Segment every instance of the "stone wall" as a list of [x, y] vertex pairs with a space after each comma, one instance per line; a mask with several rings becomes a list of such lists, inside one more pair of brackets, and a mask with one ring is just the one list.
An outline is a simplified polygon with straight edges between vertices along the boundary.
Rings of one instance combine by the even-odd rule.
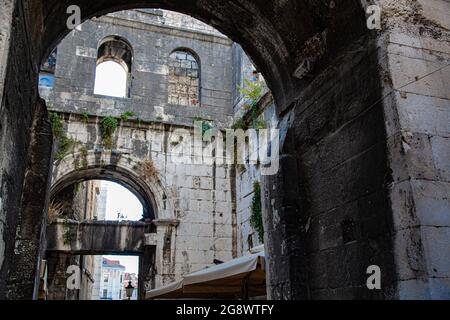
[[[232, 59], [232, 42], [222, 35], [210, 34], [184, 29], [179, 29], [151, 22], [130, 20], [139, 13], [126, 11], [88, 21], [81, 25], [81, 30], [74, 30], [58, 45], [55, 87], [52, 95], [47, 92], [41, 91], [48, 97], [50, 109], [67, 112], [84, 113], [104, 116], [109, 115], [118, 116], [126, 112], [133, 112], [142, 120], [158, 121], [175, 124], [192, 125], [195, 118], [211, 120], [221, 127], [229, 126], [232, 116], [231, 98], [232, 90], [232, 71], [230, 67]], [[119, 36], [130, 43], [133, 51], [133, 59], [131, 74], [131, 89], [130, 98], [116, 98], [93, 95], [97, 60], [97, 48], [104, 38], [111, 35]], [[200, 97], [201, 105], [193, 106], [184, 106], [169, 104], [168, 90], [169, 84], [169, 57], [176, 49], [187, 49], [198, 57], [200, 68]]]
[[[448, 239], [448, 209], [446, 168], [448, 147], [446, 132], [440, 128], [446, 116], [448, 96], [440, 81], [448, 79], [446, 69], [434, 70], [447, 56], [448, 0], [382, 0], [385, 11], [382, 31], [367, 32], [363, 10], [369, 1], [334, 1], [332, 7], [325, 2], [311, 0], [260, 2], [233, 0], [228, 7], [221, 1], [196, 1], [168, 0], [163, 2], [146, 1], [145, 5], [161, 5], [190, 14], [210, 23], [242, 45], [262, 71], [275, 97], [282, 127], [292, 127], [286, 138], [280, 174], [265, 181], [266, 217], [266, 249], [269, 256], [269, 293], [274, 298], [390, 298], [409, 297], [432, 298], [448, 296], [448, 255], [442, 254]], [[11, 41], [0, 40], [0, 50], [9, 57], [1, 56], [1, 61], [7, 61], [1, 105], [1, 221], [4, 259], [0, 260], [0, 297], [31, 298], [34, 294], [20, 290], [21, 283], [6, 284], [10, 271], [24, 267], [27, 253], [15, 261], [16, 234], [19, 227], [28, 148], [31, 136], [27, 131], [37, 110], [37, 65], [68, 32], [66, 25], [68, 1], [15, 0], [20, 5], [2, 10], [1, 32], [5, 32]], [[107, 0], [72, 0], [72, 4], [80, 5], [83, 19], [104, 13], [143, 5], [143, 1]], [[310, 77], [299, 79], [297, 72], [305, 61], [304, 53], [314, 37], [325, 35], [327, 56], [320, 58]], [[364, 286], [366, 266], [375, 262], [383, 269], [383, 292], [367, 292]], [[158, 228], [165, 228], [163, 243], [174, 243], [174, 224], [161, 224]], [[395, 84], [400, 84], [398, 95], [389, 94]], [[402, 81], [403, 71], [412, 83], [406, 86]], [[394, 190], [402, 184], [403, 198]], [[432, 78], [421, 78], [434, 71]], [[99, 159], [118, 159], [109, 155]], [[36, 158], [44, 161], [46, 154]], [[34, 273], [29, 269], [26, 278]]]
[[[442, 0], [424, 1], [407, 2], [384, 1], [385, 14], [393, 19], [385, 24], [386, 35], [381, 45], [386, 47], [384, 68], [390, 70], [390, 78], [386, 86], [386, 115], [388, 135], [389, 159], [394, 173], [390, 187], [390, 198], [393, 205], [394, 227], [393, 233], [395, 256], [397, 266], [399, 297], [403, 299], [450, 299], [450, 258], [448, 247], [450, 240], [450, 203], [448, 197], [450, 193], [450, 133], [449, 129], [450, 117], [450, 46], [449, 19], [450, 3]], [[412, 27], [404, 24], [412, 19], [419, 22]], [[400, 4], [406, 7], [400, 9]]]
[[[395, 268], [391, 253], [392, 243], [389, 203], [386, 186], [389, 182], [389, 170], [387, 166], [386, 140], [381, 99], [381, 83], [377, 76], [379, 68], [376, 46], [369, 38], [364, 37], [348, 46], [339, 56], [333, 56], [323, 68], [317, 67], [313, 78], [300, 96], [293, 111], [279, 123], [290, 127], [285, 139], [282, 135], [281, 172], [275, 177], [266, 177], [264, 202], [267, 212], [266, 231], [273, 236], [266, 238], [269, 260], [269, 285], [272, 298], [285, 298], [289, 297], [319, 299], [392, 298]], [[382, 291], [369, 291], [366, 285], [366, 270], [371, 265], [378, 265], [382, 270]]]
[[[262, 245], [264, 241], [260, 239], [258, 234], [251, 222], [252, 210], [252, 203], [255, 197], [254, 188], [255, 183], [262, 184], [263, 179], [261, 169], [262, 164], [254, 164], [247, 161], [245, 165], [240, 165], [236, 166], [235, 178], [236, 184], [237, 232], [238, 256], [246, 255], [251, 253], [253, 249]], [[257, 105], [258, 113], [263, 120], [267, 129], [276, 129], [280, 127], [279, 119], [276, 113], [276, 107], [274, 103], [273, 98], [270, 93], [266, 93], [260, 100]], [[236, 120], [242, 117], [251, 122], [251, 111], [244, 111], [242, 106], [237, 108]], [[252, 70], [251, 64], [248, 64], [249, 69]], [[246, 147], [249, 148], [248, 142]], [[242, 105], [242, 101], [239, 102]]]
[[[7, 274], [11, 267], [13, 256], [16, 230], [26, 165], [26, 153], [30, 138], [29, 133], [23, 128], [30, 128], [32, 119], [29, 112], [27, 116], [21, 116], [21, 105], [30, 105], [29, 97], [22, 97], [22, 93], [29, 91], [33, 77], [29, 72], [33, 72], [31, 66], [17, 63], [22, 58], [31, 59], [25, 45], [27, 41], [24, 22], [24, 14], [21, 9], [16, 7], [16, 1], [2, 1], [0, 36], [0, 91], [1, 95], [0, 114], [0, 165], [1, 169], [0, 182], [0, 288], [6, 288]], [[6, 82], [6, 76], [11, 73], [29, 75], [28, 80], [24, 82], [19, 79], [10, 79]], [[0, 300], [7, 297], [7, 289], [0, 291]], [[15, 142], [13, 137], [18, 137]], [[30, 106], [31, 110], [36, 106]]]
[[[154, 237], [157, 244], [157, 285], [176, 280], [183, 274], [201, 269], [217, 260], [226, 261], [232, 259], [235, 243], [232, 227], [230, 169], [225, 166], [178, 164], [171, 158], [181, 140], [174, 132], [179, 129], [187, 131], [186, 139], [193, 139], [193, 127], [195, 118], [210, 119], [218, 128], [230, 125], [232, 116], [231, 93], [231, 78], [232, 42], [218, 32], [210, 33], [211, 29], [197, 30], [201, 23], [179, 14], [161, 12], [171, 26], [162, 23], [158, 12], [150, 10], [149, 12], [137, 11], [119, 12], [84, 23], [79, 30], [75, 30], [58, 46], [55, 86], [50, 92], [44, 89], [40, 93], [45, 95], [52, 111], [62, 112], [68, 136], [82, 142], [87, 148], [87, 167], [101, 167], [106, 165], [102, 159], [111, 159], [111, 154], [118, 159], [114, 166], [122, 166], [144, 181], [142, 166], [145, 161], [152, 161], [157, 171], [156, 183], [148, 180], [149, 196], [157, 220], [167, 219], [177, 221], [174, 225], [163, 223], [158, 229], [159, 235]], [[93, 95], [98, 42], [109, 35], [118, 35], [129, 42], [133, 49], [131, 92], [129, 100]], [[189, 48], [200, 60], [201, 105], [194, 107], [169, 104], [168, 95], [169, 72], [169, 55], [178, 48]], [[132, 110], [136, 115], [132, 120], [121, 122], [114, 139], [114, 147], [112, 153], [105, 149], [101, 138], [100, 119], [92, 116], [87, 120], [74, 114], [86, 114], [100, 116], [118, 116]], [[76, 168], [74, 162], [83, 163], [84, 159], [80, 159], [80, 150], [76, 150], [74, 155], [67, 154], [67, 159], [55, 164], [52, 185], [57, 185], [66, 175], [78, 170], [82, 172], [84, 168]]]
[[[77, 166], [81, 161], [75, 161], [79, 157], [83, 157], [77, 149], [63, 160], [55, 163], [53, 175], [53, 190], [59, 186], [70, 184], [86, 178], [94, 179], [111, 178], [116, 181], [127, 184], [127, 178], [146, 186], [149, 191], [139, 197], [146, 198], [153, 207], [155, 222], [158, 226], [158, 233], [153, 244], [157, 246], [157, 273], [162, 279], [160, 283], [166, 283], [186, 273], [198, 270], [212, 263], [214, 259], [228, 261], [233, 257], [232, 200], [231, 194], [230, 169], [225, 165], [214, 166], [189, 164], [175, 164], [172, 159], [172, 154], [178, 146], [171, 143], [180, 141], [175, 131], [183, 128], [186, 134], [184, 144], [193, 139], [194, 129], [151, 123], [122, 122], [115, 135], [113, 151], [104, 149], [99, 126], [100, 118], [90, 118], [87, 123], [81, 115], [66, 115], [65, 125], [68, 135], [88, 147], [85, 166]], [[147, 161], [151, 161], [156, 170], [155, 176], [147, 177], [141, 166]], [[102, 175], [102, 168], [108, 168], [115, 172], [112, 176]], [[93, 168], [95, 173], [86, 173]]]

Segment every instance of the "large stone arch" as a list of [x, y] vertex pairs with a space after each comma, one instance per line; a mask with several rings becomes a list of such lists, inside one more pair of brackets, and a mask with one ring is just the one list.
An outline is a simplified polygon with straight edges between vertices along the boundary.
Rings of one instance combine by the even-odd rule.
[[[7, 227], [0, 245], [7, 257], [1, 261], [0, 298], [31, 298], [36, 274], [40, 228], [31, 230], [21, 227], [30, 223], [23, 216], [31, 208], [40, 216], [45, 210], [45, 192], [39, 197], [27, 197], [27, 188], [34, 188], [36, 176], [45, 177], [45, 160], [50, 154], [34, 150], [45, 129], [34, 125], [30, 135], [24, 128], [30, 128], [34, 120], [46, 119], [42, 101], [38, 103], [37, 74], [40, 63], [69, 31], [66, 26], [68, 5], [80, 5], [83, 20], [110, 12], [140, 7], [158, 7], [188, 14], [213, 26], [241, 45], [264, 75], [274, 95], [282, 125], [290, 128], [282, 158], [282, 169], [278, 175], [267, 179], [265, 191], [267, 195], [266, 240], [272, 258], [269, 262], [269, 287], [274, 298], [357, 298], [366, 297], [389, 298], [398, 297], [398, 283], [403, 281], [405, 290], [417, 291], [418, 297], [432, 297], [427, 281], [433, 278], [422, 248], [422, 234], [402, 216], [404, 210], [414, 216], [414, 199], [421, 196], [412, 193], [409, 179], [423, 179], [417, 167], [429, 165], [420, 155], [426, 148], [412, 144], [410, 135], [404, 135], [398, 96], [388, 94], [398, 83], [392, 80], [394, 67], [389, 66], [387, 37], [367, 30], [363, 7], [369, 1], [270, 1], [173, 0], [151, 1], [103, 0], [94, 2], [85, 0], [8, 0], [0, 16], [9, 24], [6, 37], [0, 40], [0, 53], [9, 48], [7, 68], [0, 70], [0, 83], [2, 122], [1, 148], [8, 151], [0, 155], [2, 165], [0, 213], [6, 212]], [[410, 7], [420, 1], [403, 1], [397, 6], [396, 1], [386, 0], [389, 20], [395, 16], [402, 31], [394, 35], [402, 46], [402, 36], [416, 22], [429, 24], [420, 30], [420, 34], [437, 25], [419, 15], [408, 16]], [[382, 291], [367, 293], [363, 268], [378, 261], [385, 265], [388, 284]], [[392, 243], [396, 235], [404, 236], [412, 244]], [[305, 72], [304, 61], [315, 60], [316, 68]], [[396, 181], [405, 182], [404, 190], [391, 191]], [[364, 230], [368, 236], [360, 242], [357, 233]], [[353, 270], [341, 270], [342, 260]], [[403, 191], [407, 200], [397, 199]], [[329, 206], [336, 199], [338, 207]], [[345, 244], [335, 247], [336, 241]], [[358, 222], [369, 218], [363, 225]]]
[[167, 199], [167, 193], [163, 178], [158, 172], [157, 176], [148, 177], [143, 177], [140, 167], [135, 165], [143, 160], [130, 156], [126, 158], [112, 152], [97, 152], [92, 150], [87, 152], [87, 155], [83, 155], [84, 161], [82, 168], [78, 167], [76, 159], [79, 159], [80, 153], [74, 153], [55, 163], [52, 180], [52, 184], [50, 192], [50, 198], [66, 187], [78, 182], [90, 180], [109, 180], [121, 184], [132, 192], [142, 202], [144, 209], [144, 218], [149, 220], [174, 219], [175, 215], [171, 199]]
[[[137, 8], [161, 8], [187, 14], [214, 27], [242, 46], [266, 78], [280, 109], [286, 109], [297, 98], [299, 91], [305, 84], [293, 75], [303, 60], [301, 52], [305, 50], [305, 44], [310, 38], [327, 30], [327, 54], [331, 55], [337, 52], [350, 41], [366, 32], [364, 6], [360, 1], [351, 1], [326, 3], [313, 0], [304, 1], [260, 2], [237, 0], [229, 2], [198, 0], [192, 1], [174, 0], [156, 1], [152, 0], [140, 1], [115, 0], [111, 1], [98, 1], [94, 4], [86, 0], [72, 1], [55, 1], [48, 2], [32, 1], [31, 9], [43, 14], [31, 16], [31, 23], [44, 32], [34, 34], [35, 52], [39, 61], [43, 61], [57, 44], [71, 31], [65, 26], [69, 15], [65, 12], [70, 5], [78, 5], [81, 10], [81, 21], [116, 11]], [[353, 19], [346, 19], [350, 15]]]
[[[15, 7], [14, 15], [18, 16], [20, 23], [14, 27], [11, 46], [17, 48], [17, 52], [11, 52], [10, 65], [29, 66], [30, 77], [25, 81], [20, 81], [19, 87], [23, 87], [26, 92], [33, 88], [24, 106], [28, 106], [32, 109], [37, 97], [37, 74], [39, 65], [59, 42], [70, 32], [66, 24], [68, 16], [66, 10], [71, 5], [80, 5], [83, 20], [115, 11], [136, 8], [150, 8], [157, 7], [187, 14], [211, 25], [241, 45], [264, 76], [275, 98], [279, 116], [284, 118], [287, 112], [298, 105], [300, 100], [305, 98], [305, 89], [308, 93], [311, 76], [302, 79], [301, 67], [310, 57], [319, 62], [314, 75], [326, 69], [328, 61], [332, 60], [336, 54], [342, 53], [351, 42], [368, 33], [365, 23], [364, 7], [360, 1], [334, 1], [330, 4], [325, 2], [312, 0], [304, 1], [250, 1], [246, 0], [224, 1], [199, 0], [131, 1], [124, 0], [86, 1], [53, 0], [45, 1], [20, 1], [23, 5]], [[307, 293], [294, 290], [285, 290], [284, 298], [308, 297]], [[22, 34], [27, 34], [27, 41], [31, 47], [29, 51], [17, 43], [23, 41]], [[286, 280], [290, 287], [299, 287], [298, 282], [294, 276]], [[19, 285], [12, 285], [16, 293], [22, 291]], [[25, 25], [32, 26], [29, 33], [24, 32]], [[275, 264], [271, 273], [274, 274], [279, 266]], [[16, 69], [11, 67], [9, 75], [16, 73]], [[298, 266], [295, 262], [289, 267], [293, 270]], [[310, 49], [318, 44], [317, 53]], [[276, 236], [269, 231], [268, 237]], [[284, 263], [281, 256], [277, 261]], [[289, 235], [280, 233], [285, 236], [287, 241]], [[279, 248], [282, 243], [275, 243]], [[21, 107], [22, 112], [28, 108]]]

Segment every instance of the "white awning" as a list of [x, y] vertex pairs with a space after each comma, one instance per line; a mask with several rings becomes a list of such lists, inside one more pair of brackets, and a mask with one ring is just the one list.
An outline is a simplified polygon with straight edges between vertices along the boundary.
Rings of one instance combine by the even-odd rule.
[[261, 252], [232, 260], [228, 262], [210, 267], [187, 275], [181, 280], [164, 287], [147, 292], [146, 299], [165, 298], [200, 298], [204, 297], [227, 298], [244, 295], [245, 296], [258, 296], [265, 295], [265, 252]]

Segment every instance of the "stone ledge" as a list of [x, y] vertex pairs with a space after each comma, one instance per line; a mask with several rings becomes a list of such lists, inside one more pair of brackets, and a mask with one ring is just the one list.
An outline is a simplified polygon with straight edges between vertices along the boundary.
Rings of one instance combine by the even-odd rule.
[[159, 226], [172, 226], [176, 227], [180, 224], [180, 220], [176, 219], [157, 219], [152, 221], [153, 224], [158, 227]]

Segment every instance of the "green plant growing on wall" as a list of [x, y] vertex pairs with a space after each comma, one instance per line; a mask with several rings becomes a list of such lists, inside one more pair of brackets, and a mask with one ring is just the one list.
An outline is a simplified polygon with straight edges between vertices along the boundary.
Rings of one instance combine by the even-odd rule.
[[57, 137], [61, 136], [64, 132], [63, 124], [63, 120], [61, 116], [60, 116], [55, 112], [49, 112], [49, 119], [51, 123], [52, 128], [53, 136]]
[[65, 218], [63, 224], [63, 239], [64, 245], [70, 245], [74, 238], [74, 231], [71, 229], [73, 229], [67, 218]]
[[49, 117], [52, 127], [52, 129], [54, 137], [58, 139], [62, 137], [65, 133], [63, 125], [63, 121], [61, 117], [56, 113], [55, 112], [51, 112], [49, 113]]
[[89, 116], [87, 112], [83, 112], [81, 115], [84, 122], [87, 123], [89, 119]]
[[113, 136], [118, 127], [118, 123], [119, 124], [117, 119], [111, 116], [106, 116], [100, 123], [102, 138], [104, 146], [109, 149], [112, 149], [113, 143]]
[[[251, 128], [258, 130], [264, 129], [267, 127], [265, 122], [262, 117], [258, 115], [258, 103], [261, 98], [266, 87], [264, 82], [260, 81], [254, 82], [248, 80], [244, 80], [245, 87], [240, 87], [239, 91], [248, 102], [243, 106], [246, 110], [251, 112]], [[235, 125], [241, 126], [237, 129], [247, 130], [250, 126], [246, 124], [243, 119], [238, 119]]]
[[258, 234], [259, 240], [262, 244], [264, 241], [264, 230], [262, 214], [261, 190], [261, 187], [259, 182], [254, 182], [253, 187], [254, 194], [253, 195], [251, 210], [251, 217], [250, 221], [251, 225], [255, 230]]
[[263, 94], [265, 87], [265, 86], [264, 82], [260, 81], [251, 81], [247, 79], [244, 82], [245, 86], [239, 88], [239, 92], [242, 94], [245, 99], [249, 100], [250, 104], [246, 104], [247, 108], [250, 108], [258, 102], [261, 98]]
[[84, 145], [82, 145], [79, 150], [80, 154], [82, 160], [81, 165], [83, 168], [87, 168], [88, 166], [88, 159], [87, 161], [88, 152], [87, 147]]
[[241, 129], [245, 131], [249, 129], [249, 127], [245, 120], [242, 118], [240, 118], [236, 120], [232, 126], [232, 129], [235, 130]]
[[69, 153], [74, 151], [75, 147], [79, 145], [80, 143], [77, 139], [71, 138], [64, 135], [63, 137], [59, 138], [58, 145], [58, 149], [55, 156], [55, 159], [59, 161], [63, 160]]
[[200, 128], [202, 132], [202, 136], [204, 136], [206, 133], [207, 132], [213, 128], [213, 124], [208, 120], [203, 119], [199, 117], [197, 117], [193, 119], [195, 125], [197, 121], [202, 123], [201, 128]]
[[[49, 114], [49, 118], [51, 122], [53, 134], [55, 138], [57, 145], [57, 150], [55, 154], [55, 160], [62, 161], [69, 153], [74, 152], [75, 148], [81, 145], [80, 141], [74, 138], [68, 137], [64, 129], [62, 117], [56, 113], [53, 112]], [[80, 165], [76, 158], [74, 161], [74, 165], [76, 168]], [[81, 146], [81, 150], [86, 149], [84, 146]], [[87, 149], [86, 152], [87, 155]]]
[[124, 113], [119, 117], [124, 121], [128, 121], [131, 118], [136, 116], [136, 114], [134, 112], [128, 111]]

